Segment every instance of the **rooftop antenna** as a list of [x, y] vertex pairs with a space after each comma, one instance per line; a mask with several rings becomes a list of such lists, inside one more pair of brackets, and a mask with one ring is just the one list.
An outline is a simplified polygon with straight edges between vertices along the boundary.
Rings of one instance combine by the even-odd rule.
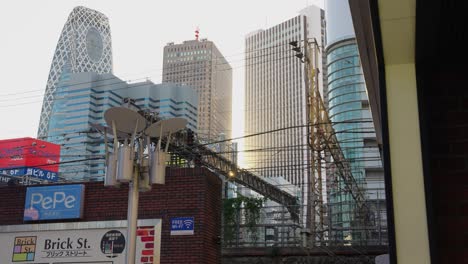
[[[171, 139], [171, 135], [184, 128], [188, 124], [187, 120], [180, 118], [170, 118], [172, 119], [162, 120], [152, 124], [145, 130], [145, 134], [149, 137], [158, 137], [159, 139], [157, 144], [154, 149], [149, 151], [149, 180], [150, 184], [165, 184], [165, 165], [169, 158], [168, 149]], [[161, 145], [163, 137], [167, 137], [166, 145], [164, 150], [162, 150]]]
[[199, 39], [199, 27], [197, 26], [195, 30], [195, 38], [197, 42]]
[[[105, 139], [106, 147], [106, 175], [105, 186], [116, 186], [120, 183], [129, 183], [128, 209], [127, 216], [128, 229], [127, 232], [128, 246], [127, 251], [127, 264], [134, 264], [136, 253], [136, 235], [139, 197], [139, 191], [147, 191], [151, 190], [151, 184], [157, 183], [164, 184], [166, 162], [169, 158], [168, 151], [171, 135], [184, 128], [188, 122], [182, 118], [173, 118], [152, 123], [154, 119], [148, 120], [138, 112], [125, 107], [113, 107], [104, 112], [104, 118], [108, 127], [94, 126], [98, 129], [104, 129], [105, 138], [109, 134], [113, 135], [113, 153], [110, 155], [107, 145], [107, 139]], [[165, 150], [161, 150], [161, 142], [163, 137], [167, 137]], [[157, 137], [159, 138], [156, 148], [151, 142], [151, 137]], [[132, 103], [129, 99], [128, 106]]]

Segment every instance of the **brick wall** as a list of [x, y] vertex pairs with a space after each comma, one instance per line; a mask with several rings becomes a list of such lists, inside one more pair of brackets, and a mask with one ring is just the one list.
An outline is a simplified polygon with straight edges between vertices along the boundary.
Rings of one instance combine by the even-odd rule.
[[[139, 219], [149, 219], [162, 218], [161, 257], [161, 263], [220, 263], [220, 257], [221, 250], [218, 238], [221, 231], [221, 188], [222, 184], [219, 178], [206, 169], [200, 168], [193, 169], [168, 169], [166, 175], [166, 185], [154, 185], [152, 192], [140, 193], [139, 204]], [[84, 218], [80, 221], [119, 220], [126, 219], [127, 213], [128, 185], [123, 185], [119, 188], [105, 188], [101, 183], [86, 183], [84, 211]], [[21, 186], [9, 187], [0, 187], [0, 225], [22, 224], [26, 188]], [[193, 216], [195, 221], [195, 234], [191, 236], [170, 236], [170, 217]]]

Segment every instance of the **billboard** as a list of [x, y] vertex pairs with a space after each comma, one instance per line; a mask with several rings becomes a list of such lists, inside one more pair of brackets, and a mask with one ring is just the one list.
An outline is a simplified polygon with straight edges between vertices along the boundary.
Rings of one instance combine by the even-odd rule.
[[60, 157], [60, 145], [58, 145], [48, 142], [31, 138], [18, 138], [16, 139], [0, 140], [0, 174], [12, 176], [21, 176], [28, 175], [42, 180], [46, 180], [55, 182], [58, 181], [58, 173]]
[[[1, 226], [0, 237], [0, 263], [5, 264], [35, 264], [39, 263], [50, 264], [79, 264], [83, 263], [120, 264], [126, 264], [126, 250], [128, 245], [126, 221], [100, 221], [98, 222], [64, 223], [50, 224], [42, 224], [31, 226]], [[136, 255], [135, 264], [160, 264], [161, 219], [147, 219], [139, 221], [137, 232]]]
[[86, 187], [82, 184], [75, 184], [71, 185], [60, 185], [36, 187], [28, 187], [26, 194], [24, 216], [23, 220], [26, 221], [53, 220], [60, 219], [74, 219], [81, 218], [83, 209], [84, 191]]

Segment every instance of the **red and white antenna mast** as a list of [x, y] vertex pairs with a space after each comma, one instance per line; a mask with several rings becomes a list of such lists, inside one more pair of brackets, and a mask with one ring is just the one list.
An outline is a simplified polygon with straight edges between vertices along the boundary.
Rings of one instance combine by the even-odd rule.
[[197, 42], [199, 39], [199, 27], [197, 26], [195, 30], [195, 38]]

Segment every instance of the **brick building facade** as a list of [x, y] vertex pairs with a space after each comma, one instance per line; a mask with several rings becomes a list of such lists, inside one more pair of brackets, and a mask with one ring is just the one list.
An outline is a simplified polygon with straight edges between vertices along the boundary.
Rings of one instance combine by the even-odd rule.
[[[222, 183], [218, 176], [203, 168], [196, 168], [192, 169], [168, 169], [166, 173], [166, 185], [154, 185], [151, 192], [140, 193], [139, 204], [139, 219], [162, 219], [161, 250], [161, 263], [221, 263], [221, 247], [219, 238], [221, 234], [221, 190]], [[119, 188], [104, 187], [102, 182], [90, 182], [85, 184], [85, 193], [83, 219], [77, 220], [81, 222], [112, 220], [125, 220], [127, 216], [128, 185], [123, 185]], [[26, 186], [5, 186], [0, 188], [0, 225], [16, 225], [23, 224], [23, 216], [26, 192]], [[170, 236], [170, 217], [186, 217], [194, 217], [194, 235], [180, 236]], [[64, 221], [47, 221], [47, 223], [55, 222], [66, 222]]]

